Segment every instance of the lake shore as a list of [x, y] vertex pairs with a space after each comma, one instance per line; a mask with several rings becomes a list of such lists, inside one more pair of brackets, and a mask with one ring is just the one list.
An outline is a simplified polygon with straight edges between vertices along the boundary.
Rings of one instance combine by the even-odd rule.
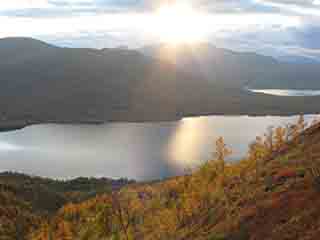
[[82, 120], [76, 121], [72, 120], [68, 121], [64, 120], [58, 121], [60, 120], [42, 120], [44, 121], [36, 120], [38, 121], [32, 120], [18, 120], [20, 121], [14, 120], [12, 121], [8, 120], [4, 121], [0, 121], [0, 132], [8, 132], [13, 131], [20, 130], [26, 127], [34, 125], [50, 124], [77, 125], [102, 125], [112, 123], [148, 123], [175, 122], [180, 121], [185, 118], [207, 117], [214, 116], [237, 117], [290, 117], [302, 114], [305, 115], [316, 115], [320, 114], [320, 108], [319, 111], [302, 112], [293, 112], [295, 111], [284, 113], [274, 113], [276, 114], [268, 113], [244, 113], [246, 112], [240, 113], [223, 113], [219, 112], [213, 113], [205, 113], [200, 115], [198, 114], [187, 114], [179, 118], [175, 118], [146, 120], [132, 119], [131, 120], [115, 119], [106, 121], [104, 120]]

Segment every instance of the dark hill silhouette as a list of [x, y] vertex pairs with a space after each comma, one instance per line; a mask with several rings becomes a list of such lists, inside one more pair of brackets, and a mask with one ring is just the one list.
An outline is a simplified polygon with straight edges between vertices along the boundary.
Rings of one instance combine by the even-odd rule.
[[[0, 55], [3, 59], [0, 64], [1, 96], [1, 110], [4, 118], [17, 119], [36, 120], [41, 119], [49, 121], [94, 121], [121, 119], [134, 120], [143, 116], [144, 112], [148, 110], [149, 118], [176, 118], [176, 72], [170, 65], [155, 61], [151, 61], [138, 52], [119, 49], [106, 49], [102, 50], [86, 49], [74, 49], [53, 47], [37, 40], [28, 39], [11, 38], [0, 40]], [[153, 110], [156, 106], [157, 111]]]
[[[238, 114], [261, 115], [267, 114], [284, 115], [302, 113], [313, 113], [318, 111], [318, 103], [320, 98], [283, 98], [247, 93], [242, 87], [249, 82], [255, 84], [254, 80], [265, 72], [275, 75], [271, 82], [278, 82], [277, 70], [279, 63], [272, 58], [249, 53], [236, 53], [228, 50], [220, 49], [205, 44], [186, 54], [181, 54], [179, 58], [179, 66], [174, 62], [147, 56], [138, 51], [125, 49], [84, 49], [60, 48], [34, 39], [22, 38], [6, 38], [0, 40], [0, 128], [5, 130], [20, 127], [28, 124], [52, 122], [65, 123], [100, 123], [108, 121], [152, 121], [175, 120], [185, 116], [215, 114]], [[299, 74], [299, 68], [290, 74]], [[196, 56], [197, 61], [189, 56]]]
[[176, 64], [179, 69], [187, 72], [200, 75], [209, 80], [215, 82], [231, 87], [240, 87], [247, 86], [253, 88], [268, 89], [266, 88], [277, 89], [320, 89], [320, 81], [318, 81], [318, 76], [320, 72], [319, 68], [319, 64], [308, 62], [299, 64], [293, 58], [289, 64], [290, 59], [287, 58], [287, 63], [278, 61], [274, 58], [268, 56], [264, 56], [249, 52], [238, 52], [216, 47], [207, 43], [186, 45], [175, 46], [164, 44], [144, 47], [140, 49], [145, 55], [160, 59]]

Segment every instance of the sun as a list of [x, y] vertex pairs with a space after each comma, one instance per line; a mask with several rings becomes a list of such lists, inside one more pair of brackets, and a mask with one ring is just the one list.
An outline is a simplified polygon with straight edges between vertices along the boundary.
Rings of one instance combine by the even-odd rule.
[[204, 36], [204, 32], [201, 24], [203, 16], [198, 12], [193, 9], [192, 5], [184, 3], [175, 3], [161, 6], [155, 13], [153, 20], [150, 24], [150, 26], [153, 30], [153, 31], [160, 39], [162, 41], [170, 43], [192, 43], [202, 41]]

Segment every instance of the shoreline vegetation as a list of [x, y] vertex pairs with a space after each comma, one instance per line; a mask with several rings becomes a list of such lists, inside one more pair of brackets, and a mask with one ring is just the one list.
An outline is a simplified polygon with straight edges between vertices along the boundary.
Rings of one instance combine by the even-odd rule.
[[[34, 240], [70, 239], [105, 240], [113, 239], [120, 240], [154, 239], [179, 240], [234, 240], [268, 239], [281, 240], [285, 235], [287, 240], [305, 239], [316, 240], [320, 233], [320, 194], [320, 124], [317, 119], [308, 127], [301, 115], [296, 123], [275, 127], [269, 127], [263, 135], [259, 136], [250, 144], [247, 157], [235, 163], [226, 163], [226, 158], [231, 155], [232, 151], [221, 137], [215, 141], [212, 159], [194, 170], [187, 169], [184, 176], [148, 183], [131, 183], [111, 192], [98, 194], [87, 200], [65, 203], [55, 212], [49, 215], [34, 212], [32, 204], [30, 208], [26, 207], [30, 202], [19, 199], [19, 195], [9, 187], [5, 190], [0, 190], [1, 211], [5, 213], [1, 219], [4, 224], [0, 226], [0, 235], [14, 240], [17, 233], [22, 234], [19, 239]], [[16, 206], [13, 200], [20, 202]], [[26, 187], [31, 183], [26, 182]]]
[[[302, 113], [282, 114], [275, 114], [277, 115], [269, 114], [233, 114], [215, 113], [217, 114], [197, 115], [192, 115], [192, 114], [184, 116], [180, 118], [166, 120], [142, 121], [137, 120], [127, 121], [120, 121], [116, 120], [110, 121], [95, 120], [83, 121], [53, 121], [49, 120], [45, 121], [22, 121], [4, 122], [0, 122], [0, 132], [8, 132], [13, 131], [20, 130], [27, 127], [35, 125], [53, 124], [62, 125], [102, 125], [110, 123], [138, 123], [136, 124], [143, 123], [148, 123], [153, 124], [151, 123], [171, 122], [175, 122], [180, 121], [186, 118], [197, 118], [214, 116], [235, 117], [268, 117], [272, 116], [279, 117], [289, 117], [298, 116]], [[319, 111], [313, 112], [304, 113], [305, 116], [310, 115], [320, 115], [320, 109]]]

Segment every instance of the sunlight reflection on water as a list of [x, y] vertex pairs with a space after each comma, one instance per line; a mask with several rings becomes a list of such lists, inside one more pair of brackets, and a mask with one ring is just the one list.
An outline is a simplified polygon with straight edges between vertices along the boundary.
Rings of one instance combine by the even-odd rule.
[[[67, 178], [81, 176], [103, 176], [116, 178], [123, 177], [134, 178], [140, 180], [147, 180], [183, 174], [184, 168], [200, 164], [204, 161], [211, 159], [215, 140], [222, 135], [226, 143], [234, 150], [230, 160], [238, 160], [246, 154], [249, 143], [254, 140], [257, 135], [261, 135], [269, 125], [277, 126], [296, 121], [297, 116], [289, 117], [277, 117], [273, 116], [259, 117], [237, 116], [209, 116], [203, 117], [186, 118], [177, 122], [143, 123], [110, 123], [102, 125], [60, 125], [52, 124], [31, 126], [18, 131], [4, 133], [0, 133], [0, 170], [12, 170], [37, 175], [58, 178]], [[307, 115], [306, 120], [311, 121], [317, 115]]]
[[180, 167], [181, 165], [190, 166], [194, 165], [199, 163], [199, 154], [202, 155], [201, 151], [206, 144], [208, 136], [207, 132], [208, 128], [208, 118], [199, 117], [195, 119], [191, 118], [187, 118], [180, 121], [173, 135], [169, 140], [168, 151], [169, 157], [172, 161], [171, 163]]
[[300, 97], [307, 96], [320, 96], [320, 90], [295, 90], [289, 89], [285, 90], [281, 89], [247, 89], [250, 91], [256, 93], [262, 93], [270, 95], [279, 96], [302, 96]]
[[22, 149], [24, 147], [16, 145], [5, 142], [0, 142], [0, 151], [8, 152], [9, 151], [17, 151]]

